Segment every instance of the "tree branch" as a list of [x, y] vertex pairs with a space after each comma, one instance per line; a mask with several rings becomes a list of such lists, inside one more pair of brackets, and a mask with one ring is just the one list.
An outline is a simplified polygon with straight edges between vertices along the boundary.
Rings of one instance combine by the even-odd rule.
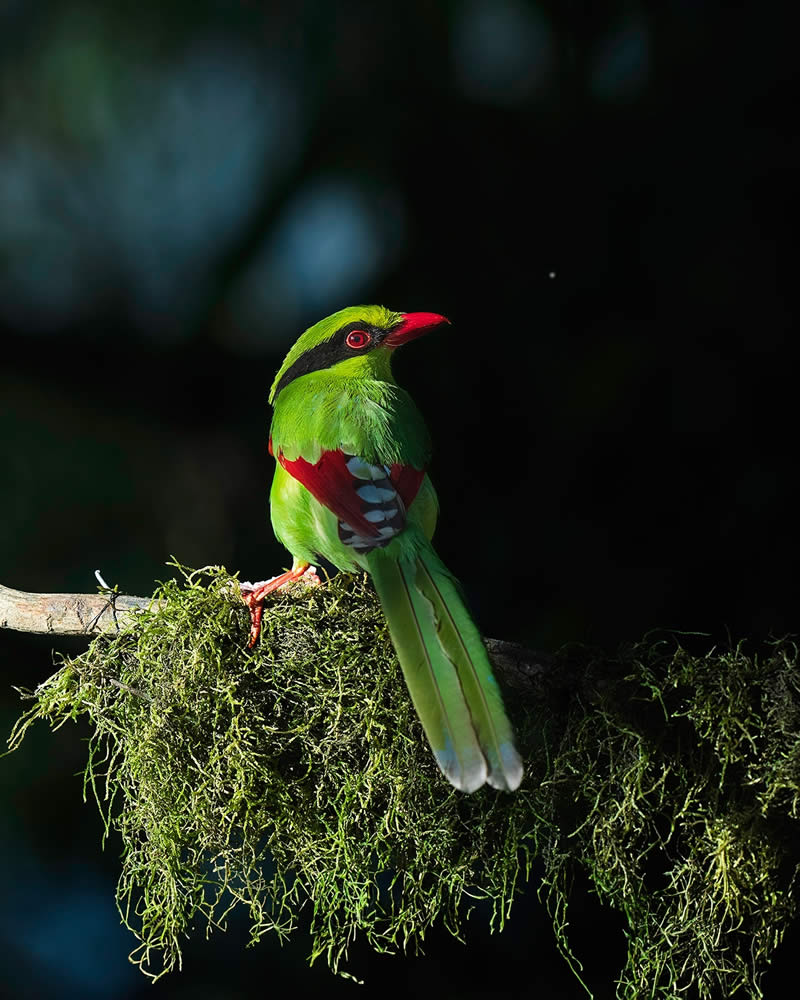
[[87, 635], [118, 628], [132, 612], [147, 607], [150, 602], [149, 598], [116, 594], [112, 592], [91, 594], [41, 594], [24, 592], [0, 585], [0, 627], [38, 634], [67, 635]]
[[[91, 635], [123, 627], [130, 615], [150, 605], [152, 598], [117, 594], [113, 592], [90, 594], [64, 593], [60, 594], [24, 592], [0, 585], [0, 627], [31, 633], [55, 635]], [[485, 643], [494, 667], [509, 686], [523, 692], [531, 692], [540, 688], [546, 678], [548, 687], [552, 687], [554, 658], [550, 654], [533, 651], [515, 642], [486, 638]], [[564, 687], [570, 684], [569, 678], [561, 677]]]

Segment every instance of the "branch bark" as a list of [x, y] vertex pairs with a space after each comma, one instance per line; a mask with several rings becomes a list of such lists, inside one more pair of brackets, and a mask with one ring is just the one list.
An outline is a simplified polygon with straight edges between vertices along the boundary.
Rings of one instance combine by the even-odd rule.
[[[31, 633], [58, 636], [87, 636], [120, 629], [132, 614], [150, 605], [151, 598], [109, 593], [84, 594], [66, 593], [61, 594], [24, 592], [0, 585], [0, 627]], [[517, 643], [487, 637], [485, 644], [495, 669], [508, 686], [522, 692], [532, 692], [546, 686], [552, 690], [555, 659], [551, 654], [533, 651]], [[570, 687], [571, 679], [562, 673], [558, 676], [557, 687]]]
[[118, 628], [128, 615], [149, 605], [150, 599], [142, 597], [110, 594], [70, 594], [28, 593], [0, 585], [0, 627], [32, 633], [58, 635], [89, 635]]

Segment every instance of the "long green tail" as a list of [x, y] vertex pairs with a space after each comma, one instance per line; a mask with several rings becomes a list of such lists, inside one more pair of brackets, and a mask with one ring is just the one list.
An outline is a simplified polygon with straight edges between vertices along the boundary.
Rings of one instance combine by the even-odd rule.
[[455, 787], [469, 793], [487, 783], [498, 789], [516, 790], [523, 776], [522, 764], [513, 742], [513, 733], [479, 632], [464, 605], [457, 582], [428, 545], [419, 552], [398, 559], [377, 551], [370, 556], [370, 568], [410, 694], [440, 769]]

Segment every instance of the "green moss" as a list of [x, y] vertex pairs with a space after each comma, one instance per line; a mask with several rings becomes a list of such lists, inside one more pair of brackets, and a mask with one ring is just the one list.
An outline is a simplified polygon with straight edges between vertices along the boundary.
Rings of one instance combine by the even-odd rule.
[[87, 713], [93, 728], [85, 779], [106, 820], [106, 835], [121, 837], [123, 850], [118, 899], [123, 919], [141, 941], [132, 958], [154, 977], [180, 964], [180, 943], [192, 929], [221, 927], [233, 906], [247, 909], [253, 943], [270, 930], [284, 937], [296, 927], [301, 910], [311, 915], [311, 955], [339, 969], [358, 933], [379, 951], [418, 947], [435, 920], [459, 935], [474, 898], [488, 899], [492, 929], [501, 930], [534, 855], [545, 864], [540, 895], [552, 914], [560, 947], [577, 972], [581, 967], [566, 938], [569, 887], [581, 869], [602, 901], [619, 911], [628, 943], [628, 960], [618, 986], [620, 998], [760, 994], [758, 980], [794, 911], [792, 891], [797, 871], [800, 773], [800, 678], [795, 647], [783, 642], [752, 658], [736, 650], [693, 657], [674, 641], [647, 641], [608, 660], [583, 649], [563, 651], [553, 673], [580, 678], [567, 695], [557, 689], [510, 698], [528, 773], [515, 795], [484, 789], [469, 797], [456, 792], [440, 777], [410, 704], [375, 595], [365, 579], [339, 576], [323, 588], [293, 588], [270, 599], [258, 648], [245, 650], [248, 619], [231, 576], [212, 567], [160, 586], [151, 608], [119, 635], [100, 637], [38, 688], [9, 740], [15, 750], [36, 718], [55, 726]]
[[[553, 810], [561, 825], [549, 847], [557, 857], [549, 863], [545, 891], [559, 928], [564, 926], [565, 886], [576, 865], [586, 871], [599, 897], [625, 915], [628, 958], [617, 993], [622, 998], [732, 995], [739, 989], [749, 996], [762, 996], [758, 981], [796, 908], [792, 893], [798, 869], [797, 791], [800, 786], [800, 705], [796, 651], [791, 644], [777, 644], [762, 657], [748, 658], [740, 649], [694, 657], [671, 641], [632, 647], [616, 661], [593, 663], [583, 703], [573, 706], [548, 782], [554, 793]], [[569, 947], [562, 931], [561, 948]]]

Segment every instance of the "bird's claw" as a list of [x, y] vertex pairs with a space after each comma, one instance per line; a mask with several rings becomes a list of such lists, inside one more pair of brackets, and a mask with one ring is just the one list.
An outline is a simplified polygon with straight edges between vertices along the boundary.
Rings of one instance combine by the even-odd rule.
[[267, 580], [256, 583], [240, 582], [240, 590], [242, 599], [250, 611], [251, 625], [248, 648], [253, 648], [259, 637], [264, 610], [264, 600], [267, 595], [290, 584], [300, 582], [308, 586], [320, 586], [322, 582], [319, 577], [314, 566], [301, 563], [293, 565], [292, 569]]

